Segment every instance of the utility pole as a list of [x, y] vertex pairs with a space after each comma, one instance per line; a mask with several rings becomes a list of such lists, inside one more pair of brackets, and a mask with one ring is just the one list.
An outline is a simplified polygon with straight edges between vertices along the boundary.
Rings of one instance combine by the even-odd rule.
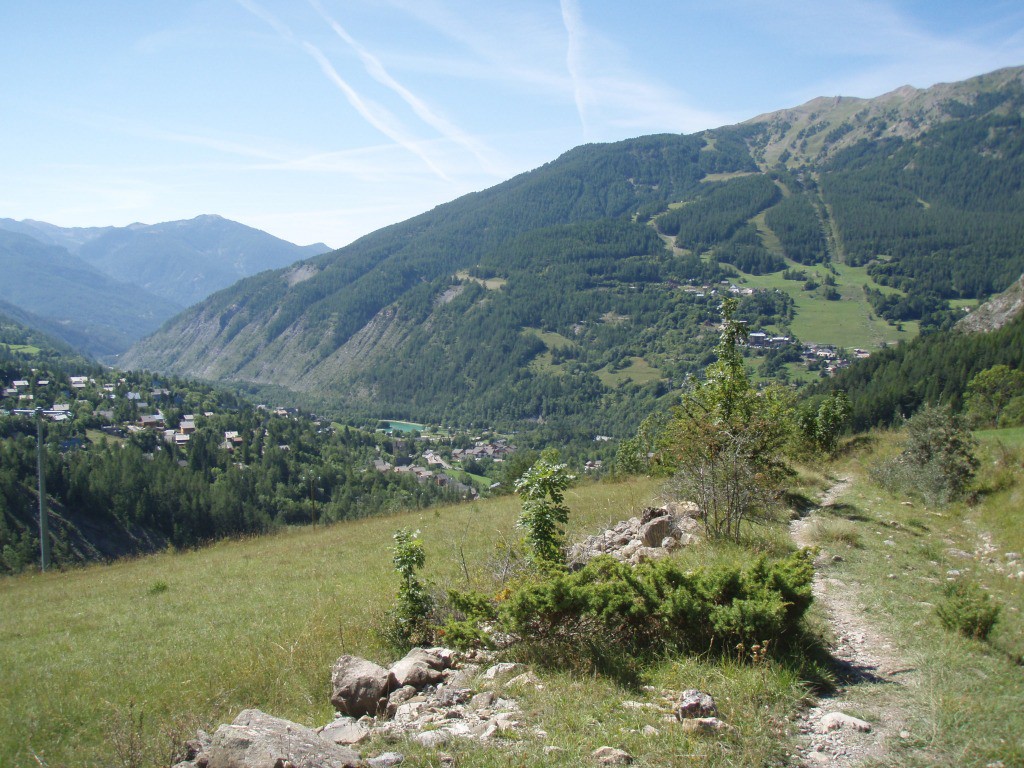
[[53, 410], [45, 410], [40, 407], [33, 410], [16, 409], [12, 412], [23, 415], [35, 415], [37, 430], [37, 463], [39, 506], [39, 520], [41, 563], [41, 571], [45, 572], [50, 564], [49, 517], [46, 498], [45, 479], [45, 471], [43, 455], [44, 448], [43, 429], [43, 415], [50, 416], [65, 412]]

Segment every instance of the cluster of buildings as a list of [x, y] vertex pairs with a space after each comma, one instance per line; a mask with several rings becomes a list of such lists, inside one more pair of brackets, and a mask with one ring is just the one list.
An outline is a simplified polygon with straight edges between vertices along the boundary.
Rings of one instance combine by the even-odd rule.
[[[413, 464], [411, 458], [397, 458], [393, 464], [381, 458], [373, 460], [373, 468], [377, 471], [383, 473], [407, 474], [413, 477], [420, 483], [430, 483], [453, 490], [465, 498], [475, 498], [479, 495], [475, 488], [460, 482], [443, 472], [436, 472], [428, 467]], [[432, 454], [436, 467], [438, 460], [447, 470], [452, 468], [436, 454]], [[428, 458], [425, 453], [423, 458]]]
[[473, 447], [464, 449], [457, 448], [452, 450], [452, 461], [459, 461], [489, 459], [501, 461], [516, 450], [503, 437], [492, 441], [486, 441], [480, 440], [476, 441]]

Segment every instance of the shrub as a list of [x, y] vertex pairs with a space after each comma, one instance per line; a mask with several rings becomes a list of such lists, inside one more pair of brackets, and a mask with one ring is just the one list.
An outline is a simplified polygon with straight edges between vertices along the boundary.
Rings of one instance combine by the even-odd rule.
[[671, 650], [702, 652], [714, 647], [726, 652], [739, 642], [748, 643], [792, 637], [812, 600], [813, 568], [806, 553], [800, 552], [772, 562], [761, 558], [748, 567], [726, 566], [686, 571], [673, 561], [661, 560], [632, 567], [608, 557], [598, 557], [576, 573], [558, 573], [518, 589], [502, 606], [502, 619], [507, 629], [528, 644], [542, 647], [549, 662], [568, 654], [596, 657], [621, 652], [634, 656]]
[[957, 580], [947, 585], [943, 599], [936, 606], [936, 612], [941, 622], [947, 629], [958, 632], [966, 637], [982, 640], [987, 639], [997, 620], [1000, 612], [1000, 607], [992, 603], [990, 596], [974, 583], [962, 580]]
[[941, 505], [948, 503], [964, 495], [979, 465], [974, 453], [977, 443], [962, 418], [954, 414], [946, 407], [927, 405], [907, 422], [905, 447], [900, 455], [873, 468], [871, 473], [876, 482], [894, 493], [906, 492], [920, 496], [926, 503]]
[[446, 608], [449, 615], [437, 634], [447, 646], [461, 650], [491, 647], [493, 643], [492, 635], [488, 630], [498, 618], [496, 603], [486, 596], [474, 591], [449, 590]]

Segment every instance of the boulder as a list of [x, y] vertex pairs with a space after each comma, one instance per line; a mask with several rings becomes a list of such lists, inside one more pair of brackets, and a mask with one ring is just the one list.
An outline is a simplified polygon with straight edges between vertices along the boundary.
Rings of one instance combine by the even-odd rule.
[[371, 768], [392, 768], [404, 762], [404, 755], [396, 752], [386, 752], [374, 757], [366, 760], [367, 765]]
[[716, 717], [695, 717], [697, 718], [688, 719], [681, 721], [681, 726], [685, 731], [693, 733], [710, 733], [723, 730], [731, 730], [733, 728]]
[[484, 678], [488, 680], [493, 680], [499, 677], [515, 673], [521, 673], [525, 671], [524, 665], [514, 662], [500, 662], [489, 667], [484, 674]]
[[643, 525], [639, 532], [639, 538], [643, 545], [647, 547], [656, 547], [660, 546], [662, 541], [672, 533], [674, 528], [673, 518], [669, 515], [664, 515], [650, 520]]
[[331, 702], [338, 711], [350, 716], [374, 715], [386, 707], [386, 699], [390, 690], [396, 687], [391, 673], [374, 663], [358, 657], [346, 655], [337, 660], [332, 669], [332, 691]]
[[412, 686], [417, 689], [421, 689], [429, 685], [436, 684], [443, 679], [444, 662], [440, 657], [436, 656], [421, 648], [413, 648], [406, 656], [391, 667], [391, 674], [398, 686]]
[[633, 762], [633, 757], [626, 751], [608, 746], [602, 746], [592, 752], [591, 757], [595, 759], [599, 764], [606, 765], [627, 765]]
[[278, 768], [290, 764], [296, 768], [353, 768], [364, 765], [355, 751], [322, 738], [313, 730], [299, 724], [271, 716], [251, 708], [240, 713], [230, 725], [221, 725], [214, 734], [206, 754], [208, 768]]
[[344, 745], [358, 744], [367, 738], [371, 732], [367, 725], [350, 717], [344, 716], [318, 730], [321, 737], [335, 744]]
[[863, 732], [871, 732], [871, 724], [842, 712], [830, 712], [822, 717], [819, 723], [819, 732], [826, 733], [846, 727]]
[[695, 689], [689, 689], [682, 692], [676, 704], [674, 712], [677, 719], [682, 720], [694, 718], [702, 718], [717, 717], [718, 713], [714, 699], [708, 694]]

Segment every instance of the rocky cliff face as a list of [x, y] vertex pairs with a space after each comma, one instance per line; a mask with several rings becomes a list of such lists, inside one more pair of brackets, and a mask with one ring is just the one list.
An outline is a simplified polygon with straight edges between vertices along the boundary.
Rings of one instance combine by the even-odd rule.
[[1024, 275], [1005, 291], [991, 298], [957, 323], [955, 329], [965, 332], [989, 332], [1001, 328], [1019, 315], [1024, 307]]

